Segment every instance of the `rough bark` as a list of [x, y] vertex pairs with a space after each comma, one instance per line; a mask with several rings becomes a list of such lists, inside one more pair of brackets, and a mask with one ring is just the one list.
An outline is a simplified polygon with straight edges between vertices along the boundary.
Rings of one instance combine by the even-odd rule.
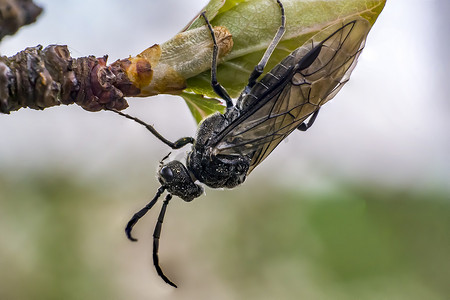
[[62, 104], [77, 104], [89, 111], [98, 111], [104, 108], [111, 108], [122, 110], [128, 106], [124, 96], [135, 96], [141, 91], [131, 83], [124, 70], [129, 63], [127, 59], [118, 61], [106, 67], [107, 56], [99, 58], [92, 56], [77, 58], [72, 58], [66, 46], [56, 45], [49, 46], [44, 49], [40, 46], [30, 47], [10, 57], [0, 57], [0, 112], [5, 113], [26, 107], [34, 109], [41, 109]]

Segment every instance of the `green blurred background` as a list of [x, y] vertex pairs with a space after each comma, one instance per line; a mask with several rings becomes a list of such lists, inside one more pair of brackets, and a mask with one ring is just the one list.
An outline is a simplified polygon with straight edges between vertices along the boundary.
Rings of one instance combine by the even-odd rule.
[[[372, 32], [351, 81], [321, 115], [313, 128], [306, 133], [294, 134], [254, 171], [243, 186], [229, 191], [207, 189], [206, 195], [188, 204], [174, 198], [169, 206], [161, 238], [160, 261], [165, 273], [180, 286], [176, 290], [163, 283], [154, 270], [151, 259], [152, 235], [160, 204], [136, 225], [137, 244], [125, 239], [124, 227], [129, 218], [153, 196], [158, 186], [155, 175], [158, 162], [169, 150], [137, 125], [106, 113], [88, 113], [76, 107], [59, 107], [42, 111], [22, 110], [0, 118], [1, 145], [0, 154], [0, 299], [343, 299], [450, 299], [450, 158], [448, 87], [444, 71], [449, 69], [449, 42], [442, 39], [448, 32], [447, 1], [389, 1]], [[110, 54], [110, 61], [137, 53], [156, 42], [162, 42], [175, 34], [207, 1], [168, 1], [164, 3], [136, 0], [127, 5], [113, 1], [42, 1], [46, 10], [36, 24], [23, 29], [17, 35], [1, 42], [1, 53], [6, 56], [34, 44], [68, 43], [73, 56]], [[175, 97], [160, 97], [146, 101], [132, 99], [130, 112], [154, 124], [171, 139], [194, 134], [195, 125], [184, 103]]]
[[258, 181], [233, 191], [207, 191], [208, 195], [186, 205], [180, 201], [172, 201], [168, 211], [161, 240], [160, 259], [164, 270], [180, 287], [175, 290], [164, 284], [154, 271], [151, 261], [151, 236], [158, 211], [153, 211], [136, 226], [135, 235], [140, 238], [138, 243], [128, 242], [123, 233], [124, 226], [143, 196], [155, 190], [156, 186], [136, 183], [124, 188], [115, 188], [120, 183], [105, 179], [90, 183], [75, 179], [72, 174], [39, 173], [16, 180], [3, 176], [0, 180], [1, 197], [0, 230], [2, 241], [0, 249], [0, 299], [447, 299], [450, 294], [449, 278], [450, 262], [449, 232], [450, 224], [450, 204], [444, 191], [419, 191], [341, 182], [324, 192], [282, 188], [267, 181]]

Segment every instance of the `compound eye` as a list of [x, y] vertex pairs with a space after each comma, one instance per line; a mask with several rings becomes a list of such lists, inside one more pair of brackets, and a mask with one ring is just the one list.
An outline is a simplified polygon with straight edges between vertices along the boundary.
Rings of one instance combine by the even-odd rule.
[[161, 168], [159, 174], [160, 172], [160, 176], [163, 177], [166, 182], [169, 182], [173, 180], [174, 176], [173, 172], [172, 171], [169, 167], [165, 166]]

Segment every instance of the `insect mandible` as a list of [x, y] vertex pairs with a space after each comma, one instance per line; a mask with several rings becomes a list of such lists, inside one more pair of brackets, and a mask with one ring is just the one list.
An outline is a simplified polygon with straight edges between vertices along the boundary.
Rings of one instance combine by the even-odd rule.
[[271, 43], [249, 77], [248, 83], [234, 104], [227, 92], [217, 81], [217, 66], [218, 48], [212, 27], [203, 11], [202, 15], [210, 31], [214, 47], [211, 68], [211, 85], [216, 94], [226, 102], [226, 113], [216, 113], [203, 120], [200, 124], [195, 138], [185, 137], [173, 142], [168, 141], [151, 126], [140, 120], [119, 111], [111, 110], [120, 115], [137, 122], [144, 126], [161, 141], [173, 149], [177, 149], [192, 143], [192, 149], [187, 155], [185, 164], [177, 160], [166, 162], [162, 161], [158, 173], [158, 179], [161, 185], [153, 199], [142, 209], [135, 214], [128, 223], [125, 230], [127, 237], [133, 241], [137, 241], [131, 234], [132, 228], [154, 205], [163, 193], [167, 192], [153, 233], [153, 262], [158, 274], [164, 281], [172, 286], [177, 287], [163, 272], [159, 264], [158, 252], [160, 234], [167, 206], [173, 195], [189, 202], [203, 194], [203, 187], [197, 181], [212, 188], [232, 188], [243, 183], [250, 172], [264, 160], [282, 140], [297, 129], [305, 131], [313, 125], [321, 106], [334, 97], [347, 81], [363, 48], [369, 25], [365, 19], [358, 17], [331, 25], [320, 34], [321, 40], [317, 41], [317, 35], [286, 57], [259, 81], [257, 81], [269, 59], [285, 32], [285, 15], [284, 8], [280, 0], [276, 0], [281, 14], [281, 23]]

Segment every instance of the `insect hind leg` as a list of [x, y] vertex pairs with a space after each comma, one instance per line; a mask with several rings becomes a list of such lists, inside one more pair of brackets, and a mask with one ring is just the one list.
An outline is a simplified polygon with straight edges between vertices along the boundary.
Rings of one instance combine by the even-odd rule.
[[210, 23], [206, 16], [205, 11], [200, 14], [204, 19], [209, 30], [213, 41], [213, 54], [211, 68], [211, 86], [216, 94], [226, 102], [227, 110], [232, 108], [234, 106], [231, 98], [225, 89], [217, 80], [217, 67], [218, 51], [218, 47], [213, 28]]
[[265, 52], [259, 63], [255, 67], [249, 78], [247, 86], [245, 90], [248, 92], [256, 83], [256, 81], [263, 72], [266, 65], [276, 47], [284, 34], [285, 30], [285, 13], [283, 4], [280, 0], [276, 0], [280, 8], [281, 16], [281, 24], [278, 29], [274, 37]]

